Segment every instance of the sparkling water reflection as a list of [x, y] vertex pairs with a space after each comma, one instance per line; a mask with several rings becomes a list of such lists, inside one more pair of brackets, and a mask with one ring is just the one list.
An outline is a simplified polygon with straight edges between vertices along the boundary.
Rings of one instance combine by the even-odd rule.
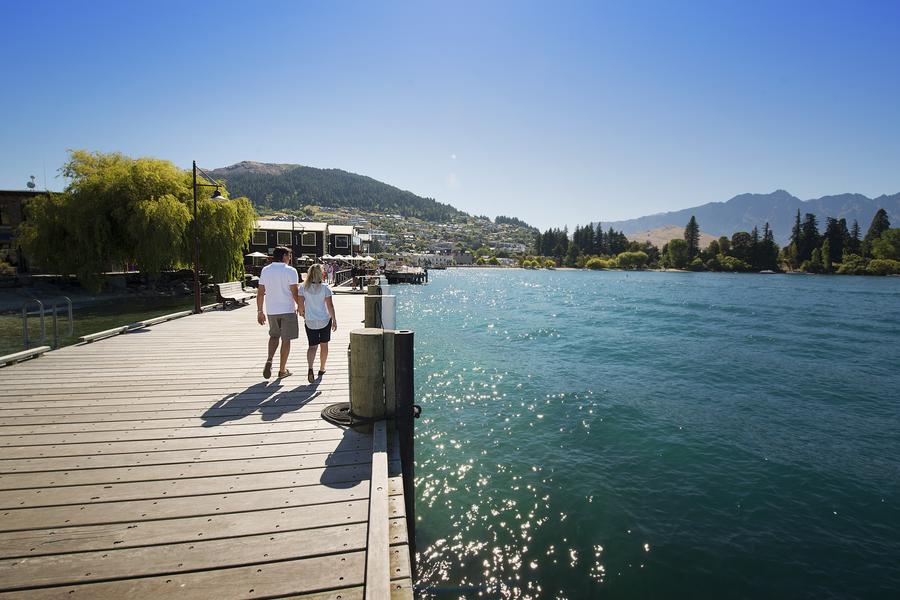
[[871, 278], [498, 270], [435, 271], [428, 286], [396, 286], [399, 326], [416, 330], [417, 401], [424, 406], [416, 437], [419, 580], [423, 597], [502, 597], [506, 598], [848, 596], [888, 595], [900, 589], [900, 507], [900, 456], [897, 366], [900, 362], [900, 280]]

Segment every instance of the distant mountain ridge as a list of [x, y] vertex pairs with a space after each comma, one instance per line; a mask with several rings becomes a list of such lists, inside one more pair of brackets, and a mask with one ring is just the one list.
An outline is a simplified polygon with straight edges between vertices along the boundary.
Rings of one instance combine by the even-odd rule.
[[817, 216], [820, 226], [820, 231], [824, 231], [826, 217], [845, 218], [850, 228], [856, 219], [864, 234], [879, 207], [885, 209], [893, 226], [900, 226], [900, 193], [869, 198], [861, 194], [846, 194], [834, 195], [803, 201], [784, 190], [777, 190], [768, 194], [741, 194], [725, 202], [713, 202], [681, 210], [650, 215], [634, 219], [610, 222], [603, 222], [603, 226], [623, 231], [626, 235], [673, 225], [683, 227], [687, 224], [691, 216], [695, 216], [702, 231], [717, 236], [725, 235], [729, 236], [738, 231], [751, 231], [755, 225], [761, 230], [768, 221], [779, 244], [784, 245], [788, 241], [798, 208], [802, 218], [805, 213], [812, 213]]
[[261, 163], [252, 161], [244, 161], [233, 165], [208, 171], [212, 176], [225, 182], [232, 196], [246, 196], [255, 206], [275, 210], [299, 210], [308, 205], [351, 208], [397, 214], [438, 222], [448, 222], [457, 217], [466, 217], [466, 213], [431, 198], [425, 198], [365, 176], [337, 169], [322, 169], [292, 164]]

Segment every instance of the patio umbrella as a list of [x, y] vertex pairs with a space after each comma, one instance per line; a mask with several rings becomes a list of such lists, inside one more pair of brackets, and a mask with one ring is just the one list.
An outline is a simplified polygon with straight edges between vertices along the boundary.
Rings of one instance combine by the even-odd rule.
[[331, 260], [335, 258], [329, 254], [325, 254], [320, 257], [324, 260]]
[[369, 261], [373, 261], [377, 260], [373, 257], [371, 256], [367, 256], [363, 258], [363, 260], [369, 262]]
[[245, 255], [245, 257], [254, 258], [266, 258], [269, 256], [268, 255], [257, 251]]

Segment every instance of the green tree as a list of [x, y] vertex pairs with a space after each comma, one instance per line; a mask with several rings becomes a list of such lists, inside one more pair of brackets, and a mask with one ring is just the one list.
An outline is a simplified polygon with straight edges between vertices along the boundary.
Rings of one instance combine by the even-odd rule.
[[875, 259], [890, 260], [900, 260], [900, 228], [895, 228], [884, 231], [879, 238], [873, 241], [870, 246], [872, 255]]
[[617, 257], [617, 263], [620, 268], [625, 269], [644, 269], [648, 263], [649, 259], [647, 254], [641, 251], [635, 252], [626, 252], [620, 253]]
[[823, 269], [824, 272], [829, 273], [832, 271], [832, 266], [830, 246], [831, 244], [829, 239], [825, 238], [822, 245], [821, 254]]
[[753, 239], [750, 233], [744, 232], [737, 232], [732, 236], [731, 243], [731, 248], [729, 255], [734, 257], [748, 264], [753, 264]]
[[[31, 218], [23, 225], [21, 232], [23, 245], [45, 271], [76, 274], [86, 288], [98, 290], [102, 282], [101, 274], [130, 262], [136, 262], [141, 271], [152, 279], [163, 269], [183, 266], [191, 263], [193, 233], [191, 209], [192, 199], [191, 175], [169, 162], [151, 158], [134, 159], [118, 153], [74, 151], [60, 172], [70, 180], [63, 194], [52, 194], [30, 205]], [[201, 263], [216, 279], [233, 279], [242, 272], [243, 250], [250, 236], [254, 212], [246, 198], [228, 202], [211, 201], [209, 188], [201, 188], [198, 209], [201, 226]]]
[[883, 232], [890, 229], [890, 223], [885, 209], [880, 208], [876, 213], [864, 238], [864, 242], [870, 243], [879, 238]]
[[699, 227], [694, 216], [692, 215], [689, 222], [685, 228], [684, 233], [684, 239], [688, 245], [688, 254], [690, 259], [692, 259], [698, 255], [699, 251], [700, 236]]
[[900, 261], [887, 259], [874, 259], [868, 262], [867, 273], [873, 275], [883, 275], [900, 274]]
[[689, 261], [689, 252], [688, 243], [682, 239], [672, 239], [667, 246], [667, 265], [673, 268], [680, 269], [684, 269], [687, 265]]

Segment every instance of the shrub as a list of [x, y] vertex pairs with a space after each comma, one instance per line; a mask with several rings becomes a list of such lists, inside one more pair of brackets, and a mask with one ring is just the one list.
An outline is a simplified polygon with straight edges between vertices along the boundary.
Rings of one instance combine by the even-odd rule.
[[642, 251], [637, 251], [635, 252], [624, 252], [619, 254], [616, 259], [618, 266], [623, 269], [641, 269], [645, 267], [649, 260], [648, 255]]
[[585, 266], [586, 268], [594, 270], [598, 270], [605, 269], [609, 268], [609, 262], [606, 260], [599, 257], [592, 257], [586, 261]]
[[544, 260], [543, 266], [546, 268], [555, 268], [556, 266], [556, 262], [552, 259], [548, 258]]
[[868, 260], [858, 255], [852, 254], [845, 254], [837, 270], [838, 274], [864, 275], [867, 271]]
[[0, 276], [16, 276], [16, 268], [4, 261], [0, 261]]
[[702, 259], [698, 256], [698, 257], [694, 258], [692, 262], [688, 265], [688, 269], [692, 271], [705, 271], [705, 266]]
[[715, 258], [721, 266], [721, 270], [728, 272], [746, 272], [752, 269], [749, 264], [735, 257], [720, 254]]
[[875, 275], [881, 275], [900, 274], [900, 261], [889, 259], [874, 259], [869, 262], [866, 270], [868, 274]]

